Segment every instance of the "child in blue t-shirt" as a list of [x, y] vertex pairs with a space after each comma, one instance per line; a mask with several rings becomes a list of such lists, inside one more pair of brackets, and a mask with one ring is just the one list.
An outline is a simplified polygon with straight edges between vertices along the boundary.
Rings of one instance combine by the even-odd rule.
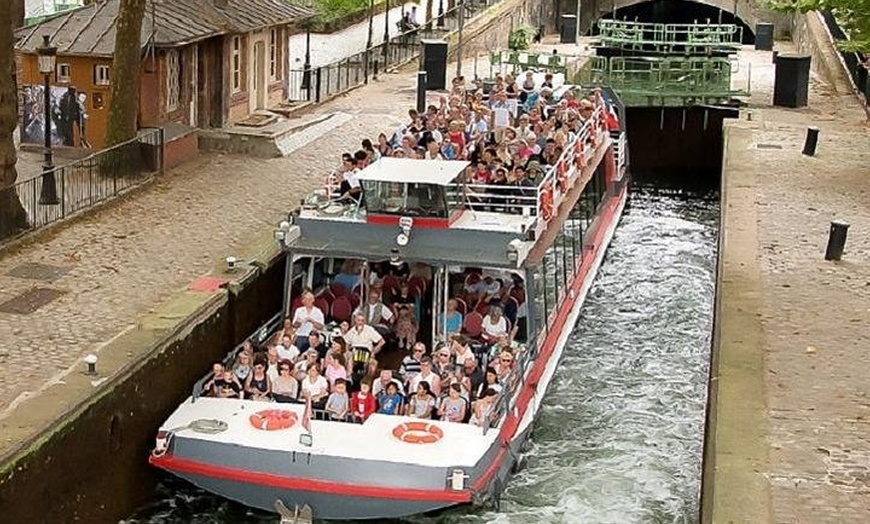
[[378, 413], [388, 415], [398, 415], [402, 402], [402, 397], [398, 392], [398, 388], [394, 382], [389, 382], [385, 390], [378, 395], [378, 402], [379, 406]]

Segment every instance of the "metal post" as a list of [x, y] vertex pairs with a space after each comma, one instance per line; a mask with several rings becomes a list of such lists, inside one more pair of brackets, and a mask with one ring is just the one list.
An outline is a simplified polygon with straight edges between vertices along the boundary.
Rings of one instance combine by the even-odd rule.
[[807, 128], [807, 132], [804, 146], [802, 152], [803, 155], [814, 156], [817, 148], [819, 132], [819, 128], [815, 126], [811, 126]]
[[369, 67], [373, 37], [373, 27], [374, 5], [374, 0], [370, 0], [369, 13], [368, 35], [365, 54], [364, 55], [365, 64], [364, 65], [364, 83], [368, 84]]
[[445, 25], [444, 15], [443, 0], [439, 0], [438, 13], [438, 17], [437, 26], [442, 29]]
[[463, 33], [465, 14], [465, 0], [458, 0], [459, 10], [458, 33], [457, 56], [456, 77], [462, 76], [462, 66], [463, 44]]
[[[42, 178], [42, 184], [39, 202], [42, 205], [56, 205], [60, 203], [58, 198], [53, 160], [53, 156], [51, 138], [51, 119], [50, 72], [44, 71], [44, 112], [43, 116], [44, 122], [44, 160]], [[44, 35], [43, 40], [43, 46], [42, 50], [44, 55], [53, 55], [52, 51], [56, 52], [55, 49], [50, 47], [50, 39], [48, 35]]]
[[418, 112], [422, 114], [426, 111], [426, 93], [427, 75], [426, 71], [418, 71], [417, 76], [417, 91], [416, 108]]
[[843, 253], [847, 235], [847, 232], [850, 225], [846, 222], [842, 221], [832, 221], [830, 226], [829, 237], [825, 255], [825, 260], [832, 260], [839, 261], [841, 258]]
[[[302, 88], [307, 91], [307, 100], [311, 101], [311, 70], [310, 47], [310, 41], [311, 37], [310, 26], [307, 25], [306, 30], [306, 38], [305, 59], [303, 69], [303, 77]], [[306, 23], [310, 25], [310, 21]]]
[[386, 0], [385, 4], [385, 17], [384, 32], [383, 55], [383, 62], [384, 64], [383, 69], [385, 73], [388, 65], [389, 57], [389, 52], [388, 52], [390, 36], [389, 35], [389, 23], [390, 1]]
[[580, 42], [580, 34], [581, 7], [582, 5], [581, 0], [577, 0], [576, 15], [575, 39], [575, 42], [578, 46]]

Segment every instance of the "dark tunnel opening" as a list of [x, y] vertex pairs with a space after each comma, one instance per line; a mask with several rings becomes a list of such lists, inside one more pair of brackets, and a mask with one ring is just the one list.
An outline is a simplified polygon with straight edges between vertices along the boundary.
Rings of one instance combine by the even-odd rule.
[[[652, 0], [617, 9], [616, 11], [602, 15], [601, 18], [633, 21], [649, 23], [676, 24], [706, 23], [715, 24], [735, 24], [742, 28], [742, 44], [754, 44], [754, 31], [741, 19], [734, 14], [716, 7], [697, 2], [686, 0], [677, 1], [669, 0]], [[593, 34], [597, 30], [593, 28]]]

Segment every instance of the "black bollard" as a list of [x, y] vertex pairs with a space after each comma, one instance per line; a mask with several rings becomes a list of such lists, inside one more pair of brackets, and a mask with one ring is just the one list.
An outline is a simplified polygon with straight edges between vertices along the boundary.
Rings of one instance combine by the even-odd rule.
[[804, 146], [802, 153], [804, 155], [810, 156], [814, 156], [815, 154], [818, 142], [819, 128], [815, 126], [809, 126], [807, 129], [807, 133]]
[[776, 63], [778, 57], [779, 51], [775, 50], [772, 53], [772, 63]]
[[849, 224], [843, 221], [832, 221], [830, 226], [829, 237], [825, 255], [825, 260], [833, 260], [838, 261], [841, 259], [846, 241]]
[[427, 71], [418, 71], [417, 78], [417, 91], [416, 108], [418, 112], [422, 114], [426, 111], [426, 97], [427, 75]]

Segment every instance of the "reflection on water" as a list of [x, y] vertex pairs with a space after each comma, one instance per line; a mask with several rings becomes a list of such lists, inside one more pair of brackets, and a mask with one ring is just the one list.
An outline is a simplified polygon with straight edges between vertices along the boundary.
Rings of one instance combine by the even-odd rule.
[[[707, 372], [714, 291], [718, 204], [715, 198], [687, 197], [678, 193], [662, 194], [641, 189], [633, 191], [631, 204], [618, 229], [550, 390], [527, 450], [528, 466], [510, 480], [498, 510], [455, 510], [432, 517], [413, 517], [407, 523], [591, 523], [694, 523], [697, 519]], [[156, 492], [154, 502], [125, 524], [183, 524], [276, 523], [276, 516], [253, 511], [202, 492], [169, 477]]]

